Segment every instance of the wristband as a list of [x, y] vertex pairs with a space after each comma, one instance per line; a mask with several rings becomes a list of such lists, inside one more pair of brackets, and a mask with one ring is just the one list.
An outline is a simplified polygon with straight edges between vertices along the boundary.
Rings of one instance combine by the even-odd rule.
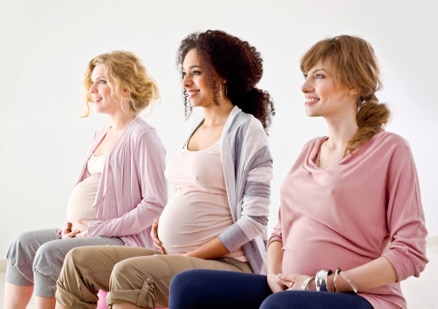
[[310, 277], [306, 278], [303, 282], [301, 286], [301, 290], [304, 291], [306, 290], [307, 286], [308, 285], [310, 281], [314, 279], [314, 277]]
[[345, 280], [347, 281], [347, 282], [350, 286], [355, 294], [359, 293], [358, 292], [357, 286], [354, 283], [351, 279], [345, 272], [339, 271], [339, 275]]
[[319, 291], [326, 292], [328, 291], [327, 286], [327, 277], [333, 272], [330, 270], [321, 270], [317, 272], [315, 276], [315, 282], [316, 290]]

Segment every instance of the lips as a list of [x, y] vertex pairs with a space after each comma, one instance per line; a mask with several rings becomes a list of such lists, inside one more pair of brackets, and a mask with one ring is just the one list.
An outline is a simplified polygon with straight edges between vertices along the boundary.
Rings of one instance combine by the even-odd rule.
[[190, 97], [192, 97], [199, 93], [199, 90], [186, 90], [187, 95]]
[[316, 103], [320, 101], [320, 99], [316, 98], [305, 98], [305, 104], [307, 105], [311, 105]]

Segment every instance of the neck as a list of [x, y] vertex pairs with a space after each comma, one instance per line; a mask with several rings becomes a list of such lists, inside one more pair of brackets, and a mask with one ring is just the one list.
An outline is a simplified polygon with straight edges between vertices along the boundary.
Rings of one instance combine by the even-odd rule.
[[224, 104], [216, 105], [206, 108], [204, 108], [204, 118], [203, 125], [206, 126], [212, 126], [223, 125], [227, 120], [230, 113], [234, 106], [232, 105], [230, 101], [228, 101], [228, 102]]
[[136, 116], [136, 114], [132, 113], [125, 113], [123, 114], [115, 115], [112, 117], [111, 118], [111, 125], [110, 125], [113, 130], [124, 130], [129, 124]]

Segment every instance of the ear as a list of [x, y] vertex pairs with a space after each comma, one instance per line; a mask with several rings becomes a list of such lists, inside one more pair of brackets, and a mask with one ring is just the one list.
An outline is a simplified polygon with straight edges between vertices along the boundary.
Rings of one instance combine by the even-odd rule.
[[122, 94], [122, 95], [127, 96], [131, 95], [130, 94], [130, 91], [127, 89], [125, 88], [121, 90]]
[[358, 96], [358, 92], [357, 90], [352, 88], [353, 89], [349, 89], [348, 92], [348, 94], [351, 96], [356, 96], [354, 97]]

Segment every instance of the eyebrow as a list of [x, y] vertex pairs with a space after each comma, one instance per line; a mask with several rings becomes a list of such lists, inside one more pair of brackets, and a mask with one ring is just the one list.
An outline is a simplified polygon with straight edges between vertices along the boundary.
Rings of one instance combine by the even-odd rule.
[[[189, 67], [188, 70], [196, 68], [201, 68], [202, 70], [202, 66], [198, 65], [193, 65]], [[184, 70], [184, 67], [182, 67], [182, 70]]]
[[309, 72], [313, 73], [321, 71], [325, 71], [322, 67], [321, 68], [317, 68]]
[[105, 75], [101, 75], [103, 76], [97, 76], [93, 79], [92, 75], [91, 77], [90, 75], [90, 80], [94, 81], [93, 80], [103, 79], [101, 78], [106, 79]]

